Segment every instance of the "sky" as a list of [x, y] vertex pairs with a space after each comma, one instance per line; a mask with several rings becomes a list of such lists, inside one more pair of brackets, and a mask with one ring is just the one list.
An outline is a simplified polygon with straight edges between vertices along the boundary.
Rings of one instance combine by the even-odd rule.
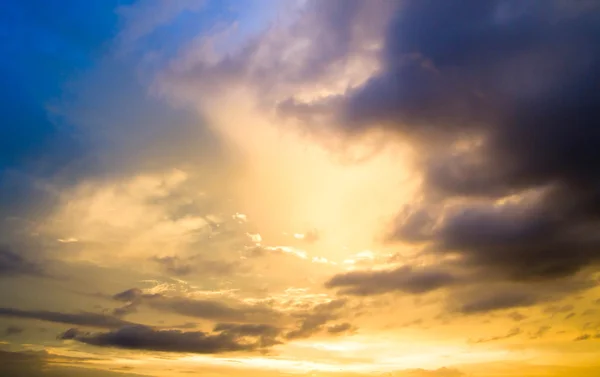
[[0, 112], [0, 373], [3, 377], [282, 376], [339, 377], [590, 377], [600, 375], [600, 2], [592, 0], [64, 0], [58, 1], [6, 0], [0, 6]]

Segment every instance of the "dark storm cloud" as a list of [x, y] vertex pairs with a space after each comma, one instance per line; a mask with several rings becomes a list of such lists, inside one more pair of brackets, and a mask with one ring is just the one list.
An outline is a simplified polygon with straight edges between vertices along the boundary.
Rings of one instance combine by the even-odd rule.
[[41, 310], [23, 310], [11, 308], [0, 308], [0, 317], [5, 317], [25, 319], [31, 319], [59, 323], [81, 326], [85, 326], [103, 328], [116, 328], [128, 325], [132, 325], [133, 323], [111, 316], [89, 312], [71, 313], [66, 313]]
[[327, 282], [326, 286], [330, 288], [341, 288], [341, 293], [364, 296], [394, 291], [415, 294], [421, 294], [445, 287], [450, 286], [458, 281], [456, 277], [446, 270], [436, 267], [416, 267], [404, 266], [392, 270], [362, 271], [354, 271], [337, 275]]
[[113, 331], [101, 333], [86, 333], [73, 328], [62, 334], [60, 338], [64, 340], [75, 340], [82, 343], [103, 347], [112, 347], [129, 349], [171, 352], [184, 352], [189, 353], [212, 354], [239, 351], [250, 351], [266, 347], [260, 339], [253, 342], [243, 342], [235, 331], [231, 332], [225, 330], [221, 332], [212, 334], [199, 331], [184, 332], [177, 330], [158, 330], [148, 327], [138, 325], [123, 327]]
[[[314, 104], [297, 103], [305, 114], [314, 106], [320, 113], [327, 104], [338, 118], [341, 129], [356, 134], [375, 128], [397, 134], [412, 143], [419, 155], [417, 162], [423, 173], [423, 201], [400, 212], [387, 241], [400, 241], [422, 246], [425, 254], [456, 257], [456, 265], [479, 275], [482, 284], [491, 281], [538, 283], [573, 279], [598, 266], [600, 255], [600, 90], [600, 4], [546, 0], [521, 1], [509, 0], [477, 1], [408, 0], [398, 11], [388, 30], [382, 54], [382, 69], [361, 86], [333, 99]], [[347, 287], [352, 294], [373, 294], [394, 291], [415, 293], [409, 269], [396, 280], [391, 272], [357, 272], [336, 276], [327, 284], [331, 287]], [[461, 311], [470, 312], [531, 305], [541, 300], [526, 292], [463, 303]], [[445, 279], [432, 278], [432, 287], [448, 285]]]
[[[425, 239], [434, 242], [439, 250], [462, 252], [472, 263], [503, 271], [513, 279], [552, 278], [570, 275], [599, 258], [600, 239], [596, 236], [600, 202], [599, 150], [596, 146], [600, 141], [600, 95], [597, 88], [600, 83], [600, 7], [580, 9], [557, 1], [514, 1], [510, 0], [452, 2], [430, 1], [408, 1], [390, 27], [384, 54], [385, 69], [350, 96], [346, 113], [353, 127], [368, 127], [374, 122], [404, 134], [415, 136], [424, 152], [428, 152], [425, 163], [427, 189], [443, 197], [496, 197], [543, 188], [539, 201], [521, 203], [497, 209], [490, 203], [479, 206], [470, 205], [444, 219], [442, 227]], [[435, 142], [442, 139], [446, 146], [467, 137], [478, 138], [480, 143], [465, 152], [446, 150]]]
[[38, 264], [27, 260], [22, 256], [13, 252], [7, 246], [0, 245], [0, 277], [4, 276], [27, 275], [43, 276], [44, 274], [42, 267]]

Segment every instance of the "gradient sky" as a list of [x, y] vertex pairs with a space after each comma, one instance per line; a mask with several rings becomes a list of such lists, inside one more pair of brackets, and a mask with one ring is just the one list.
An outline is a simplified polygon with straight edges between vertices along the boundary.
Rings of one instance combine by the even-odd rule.
[[531, 377], [590, 377], [600, 375], [600, 1], [579, 0], [127, 0], [7, 0], [0, 5], [0, 106], [3, 118], [0, 128], [0, 373], [4, 377], [262, 376]]

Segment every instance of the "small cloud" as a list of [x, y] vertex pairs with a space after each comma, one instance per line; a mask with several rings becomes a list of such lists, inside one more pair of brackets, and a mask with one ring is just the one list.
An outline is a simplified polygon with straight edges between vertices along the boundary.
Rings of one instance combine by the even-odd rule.
[[16, 326], [12, 326], [12, 325], [5, 328], [4, 335], [6, 336], [10, 336], [22, 333], [24, 330], [23, 328]]
[[344, 333], [351, 332], [355, 329], [354, 328], [350, 323], [346, 322], [344, 323], [336, 324], [328, 327], [327, 330], [328, 333], [337, 335], [340, 334]]
[[574, 341], [583, 341], [591, 339], [591, 335], [587, 334], [582, 334], [584, 335], [581, 335], [575, 338]]
[[262, 236], [258, 233], [253, 234], [251, 233], [247, 233], [248, 237], [250, 237], [250, 238], [253, 243], [260, 244], [262, 241]]
[[339, 311], [346, 305], [346, 300], [338, 299], [321, 304], [316, 305], [311, 309], [297, 315], [300, 319], [298, 326], [295, 330], [289, 332], [284, 336], [288, 339], [299, 339], [309, 337], [321, 331], [327, 323], [338, 319], [340, 315]]
[[122, 320], [113, 316], [88, 312], [72, 313], [68, 313], [40, 310], [23, 310], [12, 308], [0, 308], [0, 317], [40, 320], [50, 322], [67, 324], [79, 326], [85, 326], [101, 328], [116, 328], [132, 324], [134, 323]]
[[270, 327], [266, 324], [264, 328], [242, 328], [236, 325], [219, 327], [218, 331], [214, 333], [208, 333], [200, 331], [160, 330], [145, 326], [137, 325], [133, 326], [126, 326], [113, 331], [96, 333], [85, 332], [72, 328], [58, 336], [61, 340], [71, 340], [90, 345], [101, 347], [112, 347], [128, 349], [170, 352], [177, 352], [207, 354], [215, 354], [239, 351], [250, 351], [264, 349], [278, 343], [270, 335], [265, 335], [263, 331], [270, 331]]
[[540, 326], [537, 331], [531, 335], [531, 339], [535, 339], [543, 337], [551, 328], [550, 326]]
[[76, 238], [72, 237], [68, 238], [61, 238], [57, 239], [58, 242], [63, 243], [76, 243], [80, 241]]

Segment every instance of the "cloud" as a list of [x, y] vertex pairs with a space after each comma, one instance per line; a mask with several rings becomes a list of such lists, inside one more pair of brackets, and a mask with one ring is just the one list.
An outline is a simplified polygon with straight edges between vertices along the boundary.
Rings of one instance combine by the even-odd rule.
[[[367, 3], [355, 0], [348, 1], [333, 0], [328, 2], [311, 1], [304, 3], [298, 10], [289, 5], [279, 21], [242, 41], [232, 41], [237, 36], [229, 28], [211, 36], [206, 36], [186, 54], [182, 54], [177, 63], [164, 72], [158, 85], [162, 91], [171, 97], [184, 102], [205, 105], [233, 88], [244, 86], [262, 95], [261, 105], [270, 105], [269, 101], [277, 101], [283, 93], [297, 93], [317, 85], [322, 81], [347, 81], [348, 77], [340, 77], [340, 73], [353, 68], [372, 68], [362, 63], [365, 57], [374, 55], [374, 44], [380, 40], [386, 19], [390, 17], [390, 10], [397, 6], [391, 2], [376, 0]], [[319, 43], [305, 43], [310, 40], [319, 41]], [[198, 92], [198, 86], [206, 89]]]
[[[264, 345], [273, 342], [280, 334], [289, 340], [309, 337], [326, 330], [331, 334], [339, 334], [353, 330], [353, 326], [348, 323], [341, 323], [326, 327], [327, 324], [344, 316], [343, 310], [347, 303], [346, 299], [337, 299], [312, 306], [296, 307], [291, 310], [283, 311], [261, 304], [248, 304], [235, 300], [221, 301], [209, 299], [193, 299], [185, 297], [167, 296], [160, 294], [146, 294], [138, 288], [133, 288], [114, 295], [113, 299], [127, 303], [124, 307], [118, 308], [113, 312], [127, 314], [143, 305], [162, 311], [208, 320], [216, 322], [214, 331], [234, 336], [259, 336]], [[295, 322], [294, 326], [289, 325]]]
[[536, 333], [531, 334], [530, 338], [532, 339], [536, 339], [541, 338], [553, 327], [550, 326], [540, 326], [537, 331], [534, 332]]
[[269, 347], [281, 343], [277, 338], [279, 337], [282, 331], [280, 328], [267, 324], [247, 324], [225, 323], [219, 323], [213, 328], [213, 332], [219, 332], [223, 335], [233, 337], [231, 338], [252, 337], [257, 337], [260, 347]]
[[23, 310], [12, 308], [0, 308], [0, 317], [6, 317], [26, 319], [32, 319], [51, 322], [82, 326], [105, 328], [116, 328], [128, 325], [132, 325], [133, 323], [111, 316], [89, 312], [71, 313], [66, 313], [41, 310]]
[[336, 324], [327, 327], [327, 332], [331, 334], [340, 334], [353, 331], [354, 327], [350, 323], [346, 322], [342, 323]]
[[10, 336], [22, 333], [25, 330], [22, 328], [17, 326], [11, 325], [12, 326], [7, 326], [4, 331], [4, 336]]
[[590, 271], [597, 271], [600, 254], [598, 219], [600, 214], [599, 173], [600, 154], [595, 146], [600, 140], [596, 124], [600, 114], [600, 97], [594, 88], [600, 85], [600, 47], [592, 36], [599, 32], [600, 6], [585, 7], [558, 1], [524, 3], [511, 0], [448, 2], [408, 0], [394, 13], [381, 52], [381, 69], [363, 83], [344, 92], [302, 101], [297, 95], [280, 102], [279, 112], [296, 118], [310, 130], [316, 124], [334, 124], [342, 136], [370, 135], [373, 130], [410, 144], [415, 152], [414, 165], [422, 181], [421, 191], [410, 206], [400, 210], [386, 233], [386, 241], [416, 248], [418, 257], [428, 261], [427, 267], [415, 267], [418, 263], [381, 271], [354, 271], [333, 276], [325, 286], [340, 289], [339, 293], [365, 296], [393, 292], [418, 295], [447, 287], [449, 310], [469, 314], [537, 305], [594, 286]]
[[72, 340], [91, 345], [102, 347], [113, 347], [127, 349], [190, 353], [211, 354], [240, 351], [250, 351], [260, 349], [272, 344], [264, 344], [263, 339], [248, 343], [242, 340], [240, 336], [251, 336], [250, 331], [232, 328], [223, 330], [219, 333], [209, 334], [199, 331], [184, 332], [179, 330], [157, 330], [144, 326], [137, 325], [124, 327], [109, 332], [99, 333], [90, 333], [82, 332], [74, 328], [68, 330], [59, 337], [64, 340]]
[[341, 315], [340, 310], [345, 307], [347, 301], [343, 299], [337, 299], [321, 304], [319, 304], [308, 310], [297, 313], [293, 316], [300, 318], [299, 319], [297, 328], [284, 335], [288, 340], [307, 338], [322, 331], [327, 323], [338, 319]]
[[172, 296], [168, 296], [160, 294], [144, 294], [139, 288], [132, 288], [112, 296], [115, 300], [129, 303], [125, 307], [118, 309], [126, 313], [140, 305], [146, 305], [154, 309], [162, 311], [175, 313], [187, 316], [223, 322], [229, 321], [259, 323], [278, 321], [281, 317], [281, 313], [267, 306], [259, 304], [253, 305], [237, 301], [234, 301], [229, 304], [224, 302], [208, 299], [193, 299], [185, 297]]
[[124, 49], [129, 49], [133, 47], [135, 42], [153, 32], [159, 27], [169, 23], [177, 16], [186, 11], [190, 11], [195, 12], [201, 9], [205, 4], [206, 0], [185, 0], [172, 3], [168, 2], [140, 2], [125, 6], [120, 6], [116, 10], [124, 21], [124, 25], [117, 37]]
[[42, 267], [38, 264], [27, 260], [22, 256], [11, 251], [5, 246], [0, 246], [0, 276], [30, 275], [37, 276], [44, 276], [45, 274]]
[[208, 260], [199, 255], [186, 258], [175, 256], [153, 257], [152, 260], [160, 265], [161, 269], [167, 273], [177, 276], [186, 276], [192, 273], [207, 275], [219, 275], [232, 273], [234, 270], [239, 269], [238, 263], [218, 260]]
[[593, 337], [589, 334], [584, 334], [579, 336], [572, 340], [577, 341], [583, 341], [591, 339]]
[[517, 336], [523, 332], [520, 328], [514, 328], [504, 335], [491, 337], [487, 338], [481, 338], [474, 341], [474, 343], [484, 343], [491, 342], [508, 339]]
[[466, 375], [462, 372], [454, 368], [442, 367], [444, 368], [430, 370], [422, 369], [415, 369], [413, 370], [399, 371], [393, 374], [398, 376], [407, 377], [461, 377]]
[[[0, 374], [4, 377], [78, 377], [82, 376], [91, 377], [141, 377], [142, 375], [127, 373], [122, 373], [99, 370], [94, 368], [94, 366], [86, 367], [86, 362], [94, 360], [82, 358], [54, 355], [45, 351], [26, 351], [16, 352], [0, 350]], [[79, 367], [72, 367], [67, 365], [71, 363]]]
[[505, 290], [499, 290], [497, 291], [485, 291], [481, 292], [477, 295], [467, 294], [466, 297], [461, 299], [457, 311], [466, 314], [470, 314], [483, 313], [496, 310], [503, 309], [525, 307], [532, 306], [544, 300], [534, 292]]
[[[386, 41], [384, 70], [349, 96], [345, 111], [354, 127], [368, 127], [372, 124], [386, 124], [391, 131], [415, 136], [425, 159], [426, 189], [445, 199], [454, 197], [489, 198], [484, 204], [467, 204], [450, 213], [436, 213], [433, 218], [444, 218], [440, 227], [427, 238], [442, 253], [459, 252], [473, 264], [503, 273], [510, 279], [550, 279], [572, 275], [599, 259], [595, 220], [598, 214], [598, 174], [595, 168], [600, 156], [592, 145], [600, 136], [595, 126], [600, 98], [593, 89], [600, 81], [600, 49], [591, 36], [600, 30], [597, 23], [599, 8], [566, 11], [562, 2], [526, 3], [498, 0], [483, 4], [475, 1], [460, 4], [411, 1], [398, 13]], [[512, 195], [525, 195], [532, 190], [537, 190], [539, 199], [498, 206], [495, 200]], [[473, 146], [459, 150], [455, 145], [470, 141]], [[436, 140], [450, 146], [446, 151]], [[464, 22], [476, 18], [479, 23]]]
[[330, 279], [325, 285], [329, 288], [342, 288], [341, 293], [356, 295], [370, 295], [394, 291], [415, 294], [422, 294], [455, 284], [459, 279], [449, 272], [439, 268], [403, 266], [392, 270], [362, 271], [353, 271], [337, 275]]

